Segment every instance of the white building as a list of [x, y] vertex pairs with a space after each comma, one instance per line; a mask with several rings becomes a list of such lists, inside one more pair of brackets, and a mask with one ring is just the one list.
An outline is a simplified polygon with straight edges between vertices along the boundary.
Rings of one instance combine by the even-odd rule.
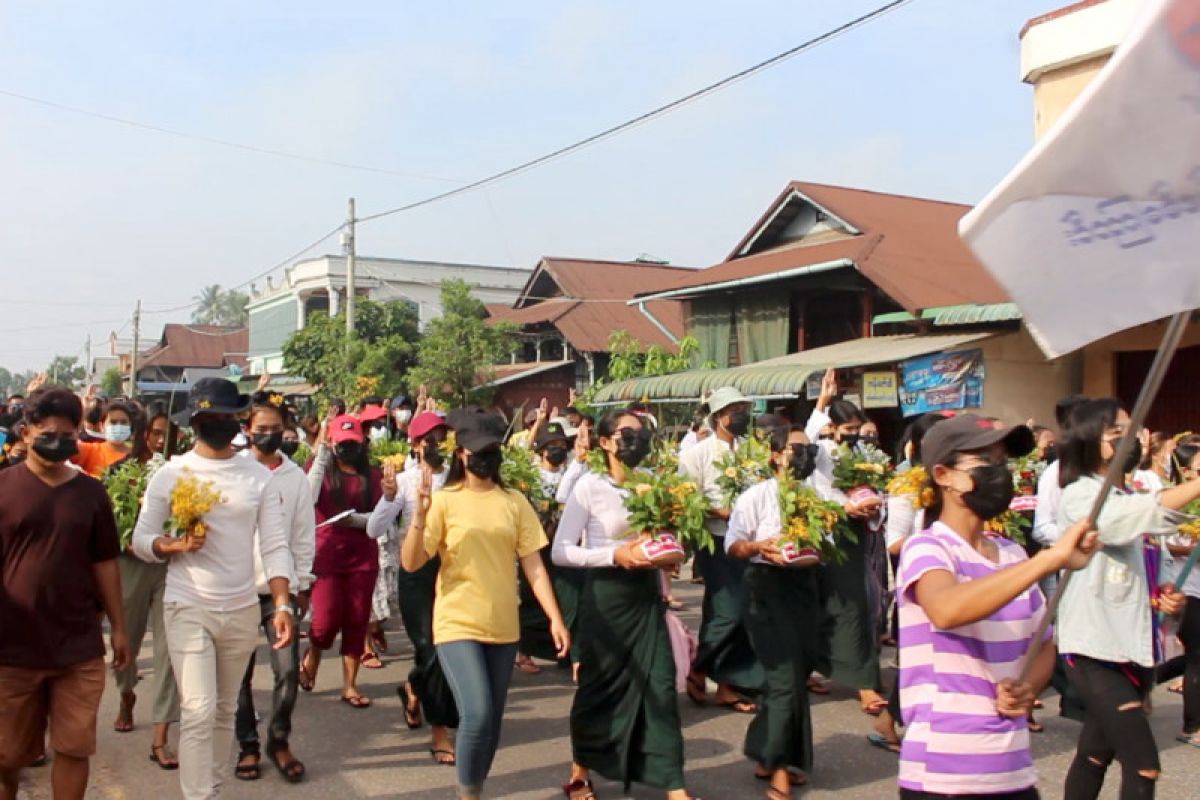
[[[346, 260], [344, 256], [323, 256], [297, 263], [285, 271], [282, 285], [277, 285], [268, 277], [266, 289], [253, 287], [249, 311], [249, 369], [251, 374], [260, 374], [265, 370], [274, 375], [285, 375], [282, 353], [283, 344], [292, 333], [304, 327], [308, 315], [318, 311], [336, 315], [344, 304], [346, 288]], [[528, 279], [530, 270], [525, 268], [412, 260], [358, 257], [356, 261], [355, 296], [361, 299], [408, 302], [417, 309], [422, 327], [441, 313], [440, 284], [447, 279], [463, 279], [483, 303], [512, 306]]]

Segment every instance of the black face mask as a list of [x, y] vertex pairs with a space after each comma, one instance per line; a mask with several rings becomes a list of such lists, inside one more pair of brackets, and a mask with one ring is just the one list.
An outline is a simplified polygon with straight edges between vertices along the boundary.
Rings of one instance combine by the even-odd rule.
[[359, 461], [363, 452], [363, 443], [355, 441], [344, 441], [337, 444], [333, 450], [337, 458], [344, 463], [351, 464], [357, 464]]
[[79, 452], [78, 442], [75, 437], [47, 433], [39, 435], [35, 438], [32, 448], [40, 457], [48, 461], [58, 463], [65, 461]]
[[731, 414], [728, 429], [734, 436], [742, 436], [746, 435], [749, 429], [751, 416], [748, 411], [739, 411]]
[[279, 448], [282, 453], [289, 458], [295, 455], [298, 450], [300, 442], [297, 440], [283, 440], [280, 445]]
[[444, 463], [444, 458], [441, 452], [437, 441], [426, 441], [423, 445], [421, 454], [423, 462], [435, 470], [440, 470]]
[[972, 512], [982, 520], [990, 520], [1008, 509], [1014, 495], [1012, 476], [1006, 464], [989, 464], [973, 468], [969, 472], [974, 483], [974, 489], [963, 494], [963, 501]]
[[545, 457], [548, 463], [555, 467], [558, 467], [565, 463], [568, 457], [568, 452], [567, 448], [559, 446], [546, 447], [545, 453]]
[[202, 419], [194, 422], [193, 427], [198, 439], [205, 444], [215, 450], [223, 450], [230, 446], [233, 440], [242, 428], [239, 421], [235, 419], [230, 420], [216, 419]]
[[1055, 462], [1058, 456], [1057, 451], [1057, 445], [1048, 445], [1043, 452], [1043, 459], [1047, 464]]
[[859, 434], [855, 433], [853, 434], [847, 433], [843, 434], [837, 435], [837, 441], [839, 444], [843, 444], [853, 449], [859, 442], [861, 438]]
[[861, 444], [870, 446], [876, 448], [879, 446], [879, 441], [878, 437], [872, 436], [861, 436], [859, 440]]
[[497, 449], [477, 453], [473, 453], [468, 456], [466, 467], [467, 471], [479, 478], [494, 479], [498, 477], [502, 459], [502, 453]]
[[271, 455], [280, 450], [283, 444], [283, 436], [282, 432], [276, 432], [272, 433], [262, 433], [253, 435], [251, 439], [252, 444], [256, 450], [266, 455]]
[[622, 432], [617, 441], [618, 448], [616, 455], [619, 461], [628, 468], [636, 468], [645, 458], [649, 452], [649, 441], [647, 437], [635, 432], [627, 430]]
[[819, 449], [818, 445], [812, 444], [793, 444], [791, 447], [792, 453], [790, 465], [790, 471], [793, 478], [802, 481], [808, 478], [815, 470], [817, 454]]
[[825, 441], [831, 441], [835, 438], [833, 434], [826, 433], [818, 435], [818, 440]]

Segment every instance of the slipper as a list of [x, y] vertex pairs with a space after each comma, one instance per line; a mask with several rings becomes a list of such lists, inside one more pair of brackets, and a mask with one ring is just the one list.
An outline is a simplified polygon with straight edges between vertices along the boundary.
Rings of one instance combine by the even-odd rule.
[[871, 745], [894, 754], [899, 754], [901, 750], [900, 745], [887, 739], [886, 737], [878, 733], [872, 733], [867, 736], [867, 740]]
[[1189, 745], [1193, 747], [1200, 748], [1200, 731], [1191, 734], [1185, 733], [1181, 733], [1175, 737], [1176, 741]]
[[524, 660], [519, 659], [514, 662], [515, 668], [525, 674], [536, 675], [541, 673], [542, 669], [538, 666], [530, 659]]
[[879, 716], [888, 706], [888, 700], [880, 698], [869, 703], [860, 707], [862, 712], [867, 715], [875, 717]]
[[369, 652], [362, 655], [360, 662], [363, 667], [369, 669], [381, 669], [385, 666], [376, 653], [372, 652]]
[[285, 747], [278, 745], [267, 745], [267, 757], [286, 781], [293, 784], [303, 781], [306, 771], [305, 764], [294, 757], [286, 762], [281, 762], [278, 757], [278, 752]]
[[388, 649], [388, 644], [386, 635], [382, 630], [377, 632], [372, 633], [370, 637], [374, 648], [377, 652], [386, 654]]
[[308, 670], [307, 665], [309, 656], [312, 652], [312, 648], [308, 648], [305, 652], [300, 661], [298, 667], [298, 684], [301, 689], [306, 692], [312, 692], [315, 682], [315, 675]]
[[742, 714], [754, 714], [758, 712], [758, 707], [755, 703], [742, 699], [736, 699], [731, 701], [716, 703], [720, 707], [728, 708], [737, 713]]
[[[443, 749], [431, 748], [429, 752], [435, 764], [446, 766], [453, 766], [457, 764], [455, 752]], [[448, 759], [443, 757], [448, 755]]]
[[[245, 781], [250, 781], [259, 779], [261, 775], [261, 770], [260, 766], [261, 758], [259, 753], [242, 751], [238, 757], [238, 762], [235, 768], [235, 777], [240, 780]], [[258, 759], [254, 764], [242, 763], [243, 760], [250, 757]]]
[[806, 687], [809, 692], [820, 695], [828, 695], [832, 693], [831, 681], [810, 677], [806, 683]]
[[[597, 800], [591, 780], [576, 780], [561, 786], [565, 796], [571, 800]], [[584, 794], [574, 794], [577, 792], [587, 792]]]
[[706, 680], [689, 674], [686, 680], [686, 693], [690, 700], [697, 706], [703, 706], [707, 705], [707, 693]]
[[1027, 730], [1032, 733], [1039, 733], [1044, 732], [1045, 729], [1043, 724], [1033, 719], [1027, 719]]
[[340, 701], [356, 709], [363, 709], [368, 708], [371, 704], [371, 700], [363, 695], [354, 695], [348, 696], [342, 695]]
[[397, 692], [404, 706], [404, 716], [406, 725], [411, 731], [421, 728], [423, 724], [423, 717], [420, 703], [415, 693], [411, 693], [411, 684], [407, 682], [397, 688]]
[[170, 771], [179, 769], [178, 760], [174, 758], [167, 748], [166, 744], [152, 746], [149, 756], [149, 760], [164, 770]]
[[766, 796], [768, 800], [790, 800], [790, 794], [776, 788], [772, 786], [768, 788]]
[[667, 603], [669, 608], [672, 610], [677, 611], [681, 610], [684, 606], [684, 603], [672, 597], [668, 599]]
[[1182, 695], [1184, 691], [1183, 686], [1183, 682], [1179, 681], [1168, 686], [1167, 691], [1171, 693]]
[[[789, 781], [792, 786], [802, 786], [808, 784], [808, 777], [802, 772], [789, 770]], [[754, 773], [754, 777], [759, 780], [768, 781], [772, 777], [770, 773], [761, 773], [756, 770]]]

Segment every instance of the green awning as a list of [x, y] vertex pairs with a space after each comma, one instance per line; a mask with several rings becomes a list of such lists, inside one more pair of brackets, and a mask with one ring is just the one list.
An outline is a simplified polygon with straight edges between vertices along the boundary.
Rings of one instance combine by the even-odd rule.
[[608, 405], [645, 400], [663, 402], [697, 402], [703, 394], [724, 386], [732, 386], [754, 399], [787, 398], [802, 394], [809, 375], [831, 368], [845, 368], [895, 363], [915, 356], [949, 350], [990, 337], [992, 332], [938, 335], [906, 334], [856, 339], [735, 368], [711, 370], [693, 370], [663, 376], [626, 380], [601, 387], [592, 402], [597, 405]]
[[[932, 321], [934, 326], [946, 326], [989, 323], [1019, 320], [1023, 317], [1015, 303], [1001, 303], [997, 304], [973, 304], [957, 305], [923, 309], [919, 319]], [[877, 314], [872, 320], [872, 324], [904, 323], [915, 322], [918, 318], [906, 311]]]

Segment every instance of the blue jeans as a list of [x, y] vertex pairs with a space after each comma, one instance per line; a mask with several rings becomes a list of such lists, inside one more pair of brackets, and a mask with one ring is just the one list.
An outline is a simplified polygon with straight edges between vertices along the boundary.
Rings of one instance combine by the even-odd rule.
[[479, 796], [498, 747], [504, 709], [518, 644], [488, 644], [470, 640], [461, 640], [437, 645], [438, 657], [457, 704], [460, 715], [456, 749], [457, 775], [460, 796]]

